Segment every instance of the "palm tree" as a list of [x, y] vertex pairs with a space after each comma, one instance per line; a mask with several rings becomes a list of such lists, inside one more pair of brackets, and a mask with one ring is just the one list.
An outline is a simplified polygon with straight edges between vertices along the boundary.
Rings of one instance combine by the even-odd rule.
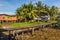
[[25, 20], [25, 21], [30, 20], [35, 18], [33, 17], [36, 17], [35, 11], [35, 7], [32, 3], [31, 1], [28, 5], [24, 4], [19, 8], [17, 10], [17, 14], [16, 12], [17, 17], [19, 17]]
[[54, 6], [53, 6], [49, 8], [47, 5], [43, 6], [41, 1], [38, 1], [38, 4], [37, 2], [35, 7], [31, 1], [29, 4], [23, 4], [21, 7], [17, 8], [16, 12], [17, 18], [22, 19], [26, 20], [24, 21], [34, 20], [35, 17], [39, 17], [41, 12], [46, 13], [51, 17], [51, 21], [52, 20], [57, 16], [58, 8]]
[[34, 19], [37, 15], [36, 15], [35, 11], [36, 11], [35, 7], [32, 3], [31, 1], [28, 5], [29, 14], [30, 18]]
[[40, 1], [39, 0], [37, 4], [36, 2], [37, 7], [36, 8], [38, 16], [40, 15], [40, 9], [41, 11], [43, 7], [42, 6], [42, 2]]
[[22, 19], [27, 19], [25, 17], [27, 16], [25, 15], [27, 10], [27, 6], [28, 5], [24, 4], [19, 8], [17, 8], [16, 13], [17, 18]]
[[55, 18], [57, 15], [58, 9], [54, 6], [52, 6], [49, 11], [49, 13], [51, 20], [55, 20]]
[[17, 8], [16, 13], [16, 15], [18, 19], [22, 18], [22, 14], [21, 11], [22, 13], [22, 8], [20, 7], [21, 8]]
[[56, 6], [54, 12], [55, 12], [54, 17], [54, 21], [58, 15], [58, 8]]

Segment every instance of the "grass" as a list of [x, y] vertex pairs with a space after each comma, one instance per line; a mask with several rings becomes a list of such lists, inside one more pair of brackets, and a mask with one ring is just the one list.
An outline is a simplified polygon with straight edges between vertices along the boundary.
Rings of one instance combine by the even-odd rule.
[[23, 27], [31, 26], [39, 24], [45, 24], [45, 22], [31, 22], [33, 23], [29, 22], [20, 22], [18, 23], [14, 23], [10, 25], [12, 28], [16, 28]]
[[2, 25], [0, 23], [0, 28], [2, 28]]

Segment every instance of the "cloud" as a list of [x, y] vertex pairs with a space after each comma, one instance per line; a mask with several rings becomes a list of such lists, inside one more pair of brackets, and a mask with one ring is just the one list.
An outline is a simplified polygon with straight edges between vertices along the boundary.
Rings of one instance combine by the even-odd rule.
[[52, 5], [59, 7], [60, 7], [60, 3], [58, 2]]
[[15, 13], [13, 12], [0, 12], [0, 14], [6, 14], [11, 15], [15, 15]]

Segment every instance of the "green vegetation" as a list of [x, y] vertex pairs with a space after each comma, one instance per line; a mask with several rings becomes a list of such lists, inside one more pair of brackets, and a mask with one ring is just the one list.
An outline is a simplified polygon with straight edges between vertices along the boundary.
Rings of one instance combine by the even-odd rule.
[[58, 17], [57, 15], [56, 22], [57, 20], [56, 27], [54, 28], [59, 28], [60, 30], [60, 14]]
[[[27, 4], [23, 4], [21, 7], [17, 8], [16, 13], [17, 18], [21, 21], [22, 19], [23, 22], [16, 23], [9, 25], [12, 27], [21, 27], [32, 26], [38, 24], [44, 24], [44, 22], [47, 23], [47, 22], [51, 22], [55, 21], [55, 19], [58, 14], [57, 15], [58, 11], [58, 8], [54, 6], [50, 7], [45, 4], [44, 6], [41, 1], [38, 1], [34, 6], [32, 2], [31, 2]], [[41, 16], [41, 13], [47, 14], [50, 18], [51, 19], [45, 22], [44, 20], [39, 21], [35, 22], [37, 21], [35, 19], [33, 19]]]
[[58, 8], [54, 6], [50, 7], [46, 5], [43, 5], [41, 1], [38, 1], [34, 6], [32, 2], [31, 2], [27, 4], [23, 4], [21, 7], [17, 8], [16, 13], [17, 18], [18, 18], [25, 21], [26, 22], [27, 21], [34, 20], [34, 18], [39, 17], [40, 17], [40, 13], [42, 12], [43, 13], [49, 14], [47, 15], [52, 19], [50, 20], [55, 20], [55, 19], [58, 14], [57, 15], [58, 11]]
[[[47, 22], [51, 22], [55, 21], [55, 19], [58, 14], [57, 15], [58, 11], [58, 8], [54, 6], [50, 7], [46, 5], [43, 5], [41, 1], [38, 1], [34, 6], [32, 2], [31, 2], [27, 4], [23, 4], [21, 7], [17, 8], [16, 13], [17, 18], [21, 20], [20, 21], [22, 20], [23, 22], [16, 23], [9, 25], [12, 27], [21, 27], [32, 26], [38, 24], [44, 24], [45, 23], [46, 25]], [[40, 16], [41, 13], [48, 14], [48, 15], [50, 18], [51, 19], [46, 22], [43, 20], [42, 22], [42, 19], [39, 23], [39, 21], [36, 22], [34, 18], [40, 17], [41, 15]]]
[[57, 22], [60, 26], [60, 14], [57, 18]]
[[26, 27], [33, 26], [39, 24], [45, 24], [45, 22], [31, 22], [33, 23], [29, 22], [18, 22], [20, 23], [16, 23], [9, 25], [13, 28], [15, 28]]
[[2, 28], [2, 25], [0, 23], [0, 28]]

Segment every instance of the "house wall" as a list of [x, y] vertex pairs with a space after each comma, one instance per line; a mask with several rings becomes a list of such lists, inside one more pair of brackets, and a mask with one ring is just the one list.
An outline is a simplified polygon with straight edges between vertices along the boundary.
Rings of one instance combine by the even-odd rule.
[[0, 18], [0, 20], [6, 20], [6, 19], [5, 15], [1, 15]]
[[13, 16], [12, 15], [11, 20], [17, 20], [17, 17]]
[[16, 16], [12, 16], [6, 15], [0, 15], [0, 22], [3, 21], [7, 21], [5, 22], [10, 21], [16, 21], [17, 20]]
[[0, 20], [3, 20], [3, 16], [0, 16]]
[[8, 17], [10, 16], [4, 16], [6, 21], [10, 19]]

